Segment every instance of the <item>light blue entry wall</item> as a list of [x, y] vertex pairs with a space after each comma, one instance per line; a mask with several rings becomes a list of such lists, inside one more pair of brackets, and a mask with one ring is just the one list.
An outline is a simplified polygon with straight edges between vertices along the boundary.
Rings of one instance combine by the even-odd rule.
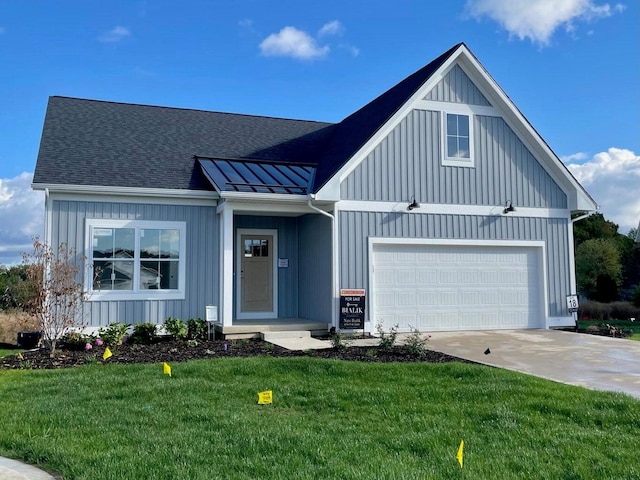
[[[288, 259], [288, 268], [278, 268], [278, 318], [299, 318], [331, 323], [331, 224], [329, 219], [320, 215], [310, 214], [297, 217], [235, 215], [234, 220], [234, 232], [238, 229], [276, 229], [278, 233], [278, 257]], [[236, 298], [236, 287], [234, 281], [234, 298]]]
[[299, 217], [299, 286], [300, 290], [299, 299], [299, 314], [301, 318], [322, 322], [331, 323], [332, 287], [331, 220], [323, 215], [310, 214]]
[[152, 221], [178, 221], [186, 223], [186, 294], [184, 300], [138, 300], [116, 301], [89, 301], [85, 303], [84, 320], [88, 326], [105, 326], [112, 322], [139, 323], [144, 322], [163, 323], [168, 316], [185, 319], [200, 317], [205, 319], [205, 305], [218, 305], [219, 225], [214, 206], [171, 205], [60, 200], [52, 200], [51, 230], [53, 234], [51, 244], [55, 246], [64, 241], [81, 256], [85, 256], [85, 219], [147, 220]]
[[[278, 318], [296, 318], [298, 314], [298, 223], [297, 217], [256, 216], [244, 215], [235, 215], [234, 220], [234, 270], [236, 266], [236, 229], [276, 229], [278, 233], [278, 247], [277, 254], [279, 258], [287, 258], [289, 263], [287, 268], [278, 268]], [[237, 298], [236, 286], [234, 281], [234, 299]]]
[[498, 117], [474, 115], [474, 145], [475, 167], [441, 166], [441, 112], [424, 110], [413, 110], [374, 149], [350, 175], [341, 183], [341, 200], [409, 201], [414, 196], [419, 203], [484, 205], [500, 206], [510, 199], [515, 207], [567, 208], [566, 195], [504, 121]]
[[569, 316], [566, 310], [566, 295], [570, 294], [570, 266], [568, 236], [568, 219], [531, 218], [508, 216], [487, 216], [422, 214], [403, 212], [348, 212], [344, 211], [339, 213], [340, 249], [340, 288], [368, 288], [368, 237], [403, 238], [502, 240], [541, 240], [546, 242], [546, 261], [548, 289], [549, 317]]

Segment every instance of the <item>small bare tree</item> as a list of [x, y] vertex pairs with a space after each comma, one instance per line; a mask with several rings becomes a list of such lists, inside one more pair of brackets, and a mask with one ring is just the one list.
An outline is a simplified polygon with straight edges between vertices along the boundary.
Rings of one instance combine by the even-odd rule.
[[44, 243], [36, 235], [33, 242], [33, 252], [23, 254], [23, 261], [27, 268], [27, 276], [33, 287], [33, 293], [25, 308], [36, 319], [41, 330], [44, 343], [50, 350], [50, 357], [55, 356], [57, 341], [74, 327], [81, 326], [82, 304], [85, 298], [85, 293], [82, 284], [77, 281], [77, 277], [80, 270], [75, 261], [75, 252], [64, 243], [60, 244], [57, 253], [48, 245]]

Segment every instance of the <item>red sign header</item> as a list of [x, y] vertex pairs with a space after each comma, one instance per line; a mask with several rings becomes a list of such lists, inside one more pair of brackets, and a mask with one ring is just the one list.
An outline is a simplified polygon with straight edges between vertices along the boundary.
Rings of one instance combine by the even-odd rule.
[[341, 289], [340, 291], [340, 295], [343, 296], [364, 296], [365, 294], [365, 289]]

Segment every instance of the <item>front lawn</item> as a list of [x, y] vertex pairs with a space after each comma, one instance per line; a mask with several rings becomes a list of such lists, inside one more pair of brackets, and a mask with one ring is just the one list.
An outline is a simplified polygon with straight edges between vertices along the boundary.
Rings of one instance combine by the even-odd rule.
[[18, 353], [22, 351], [22, 350], [17, 349], [13, 348], [9, 349], [4, 348], [0, 348], [0, 359], [6, 356], [12, 355], [16, 355]]
[[[596, 392], [484, 366], [459, 363], [363, 363], [311, 358], [277, 358], [255, 357], [192, 361], [172, 364], [172, 377], [163, 374], [162, 365], [92, 365], [60, 370], [0, 370], [0, 455], [24, 459], [60, 473], [67, 479], [306, 479], [418, 479], [462, 479], [455, 456], [461, 439], [465, 440], [464, 479], [602, 479], [609, 478], [640, 479], [637, 437], [640, 421], [640, 402], [622, 394]], [[273, 405], [257, 406], [257, 391], [273, 389]]]

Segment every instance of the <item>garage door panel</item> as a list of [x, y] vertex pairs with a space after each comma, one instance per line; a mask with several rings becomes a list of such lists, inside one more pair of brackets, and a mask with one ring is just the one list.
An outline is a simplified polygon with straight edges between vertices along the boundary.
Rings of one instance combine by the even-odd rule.
[[372, 257], [374, 264], [373, 289], [373, 299], [375, 307], [375, 323], [382, 322], [387, 329], [398, 324], [401, 331], [408, 331], [412, 326], [424, 330], [488, 329], [503, 328], [540, 328], [540, 278], [538, 268], [539, 255], [536, 247], [455, 246], [449, 245], [399, 245], [385, 244], [374, 246]]

